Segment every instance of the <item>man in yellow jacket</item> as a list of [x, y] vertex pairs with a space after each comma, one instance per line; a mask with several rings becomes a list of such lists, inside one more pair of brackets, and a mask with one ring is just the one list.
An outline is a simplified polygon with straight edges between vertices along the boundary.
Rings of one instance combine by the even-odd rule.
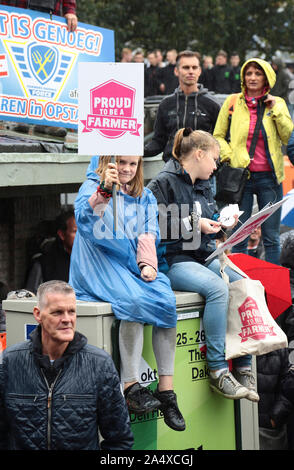
[[[283, 198], [282, 183], [284, 176], [284, 162], [282, 150], [282, 144], [287, 145], [290, 136], [293, 129], [293, 124], [285, 102], [282, 98], [270, 95], [269, 92], [275, 83], [276, 75], [270, 64], [262, 59], [254, 58], [245, 62], [241, 69], [241, 93], [228, 96], [221, 109], [215, 126], [214, 135], [221, 145], [221, 161], [228, 161], [232, 167], [248, 167], [250, 176], [246, 184], [240, 205], [240, 210], [244, 212], [240, 219], [242, 223], [251, 216], [253, 204], [253, 196], [256, 195], [259, 208], [260, 209], [270, 202], [275, 203]], [[262, 224], [262, 234], [265, 251], [265, 259], [270, 262], [279, 264], [280, 254], [279, 233], [280, 229], [280, 209]], [[253, 155], [251, 159], [249, 155], [250, 146], [252, 142], [255, 128], [259, 115], [261, 120], [261, 126], [258, 132]], [[233, 252], [240, 252], [247, 253], [247, 239], [233, 248]]]

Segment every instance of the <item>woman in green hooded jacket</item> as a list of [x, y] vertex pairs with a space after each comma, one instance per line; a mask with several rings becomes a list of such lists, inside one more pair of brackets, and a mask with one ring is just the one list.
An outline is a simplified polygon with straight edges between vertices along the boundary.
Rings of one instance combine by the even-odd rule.
[[[284, 160], [282, 150], [282, 144], [287, 145], [290, 136], [293, 129], [293, 124], [286, 103], [282, 98], [270, 95], [270, 91], [276, 80], [275, 72], [269, 63], [261, 59], [253, 58], [245, 62], [241, 69], [241, 93], [228, 96], [219, 113], [214, 132], [214, 137], [219, 141], [221, 148], [221, 161], [228, 161], [233, 168], [248, 167], [250, 174], [239, 207], [243, 213], [239, 221], [244, 222], [251, 216], [252, 212], [254, 195], [256, 195], [259, 210], [269, 203], [276, 203], [283, 198], [282, 182], [284, 178]], [[280, 265], [280, 244], [279, 240], [281, 212], [280, 208], [262, 224], [262, 235], [265, 251], [265, 260]], [[260, 112], [262, 116], [261, 127], [259, 131], [253, 158], [249, 158], [249, 150], [257, 120]], [[247, 238], [233, 248], [232, 252], [247, 253]]]

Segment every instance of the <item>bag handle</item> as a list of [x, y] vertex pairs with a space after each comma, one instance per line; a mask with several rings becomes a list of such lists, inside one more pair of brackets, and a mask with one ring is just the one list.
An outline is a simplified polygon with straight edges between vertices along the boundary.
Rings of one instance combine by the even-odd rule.
[[252, 139], [249, 150], [249, 154], [250, 160], [253, 160], [256, 147], [262, 122], [265, 106], [264, 101], [259, 101], [257, 107], [257, 120], [254, 131]]
[[242, 94], [240, 93], [236, 93], [231, 95], [231, 99], [229, 103], [228, 114], [228, 126], [225, 139], [229, 144], [231, 140], [230, 131], [231, 123], [235, 105], [236, 102], [238, 97]]
[[239, 274], [243, 277], [245, 278], [249, 278], [249, 276], [245, 273], [232, 262], [224, 252], [218, 255], [220, 266], [220, 272], [222, 277], [224, 281], [228, 284], [230, 283], [228, 274], [226, 273], [225, 272], [225, 268], [228, 267]]

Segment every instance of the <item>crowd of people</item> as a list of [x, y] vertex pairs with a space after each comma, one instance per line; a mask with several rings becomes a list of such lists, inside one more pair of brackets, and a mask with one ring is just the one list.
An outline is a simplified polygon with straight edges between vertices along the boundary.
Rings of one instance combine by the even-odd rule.
[[[166, 52], [165, 61], [161, 49], [157, 49], [148, 52], [145, 56], [141, 49], [133, 51], [128, 48], [123, 48], [122, 53], [121, 62], [127, 62], [144, 63], [145, 67], [145, 97], [157, 95], [167, 95], [174, 92], [179, 83], [174, 73], [178, 51], [175, 49], [171, 49]], [[229, 58], [225, 51], [221, 50], [216, 54], [214, 63], [212, 55], [204, 55], [202, 59], [200, 52], [196, 54], [201, 64], [202, 70], [199, 81], [207, 89], [216, 93], [227, 94], [240, 91], [240, 58], [238, 52], [233, 52]]]
[[[144, 188], [142, 156], [117, 157], [114, 164], [108, 156], [92, 158], [87, 173], [87, 179], [81, 187], [75, 203], [75, 213], [64, 214], [56, 226], [56, 239], [45, 252], [35, 259], [28, 277], [39, 302], [33, 314], [39, 325], [27, 344], [6, 349], [0, 371], [0, 445], [4, 448], [47, 448], [46, 436], [37, 432], [38, 418], [32, 403], [31, 412], [35, 429], [28, 439], [28, 427], [17, 418], [22, 401], [12, 400], [8, 408], [8, 396], [17, 395], [22, 390], [37, 390], [41, 383], [34, 378], [39, 368], [49, 391], [63, 370], [73, 378], [78, 372], [74, 365], [83, 359], [85, 369], [101, 371], [100, 383], [83, 377], [83, 394], [94, 396], [96, 401], [82, 410], [90, 424], [87, 432], [79, 434], [79, 424], [75, 419], [67, 421], [69, 428], [78, 430], [71, 445], [67, 437], [61, 447], [57, 440], [59, 421], [64, 418], [62, 404], [54, 400], [55, 421], [52, 428], [50, 444], [53, 448], [98, 448], [100, 444], [94, 433], [91, 409], [97, 413], [97, 425], [104, 439], [102, 446], [108, 449], [131, 448], [133, 440], [127, 411], [138, 415], [157, 409], [161, 410], [165, 424], [175, 431], [185, 431], [186, 421], [180, 410], [181, 400], [173, 386], [177, 318], [174, 290], [198, 292], [205, 298], [203, 321], [206, 338], [210, 388], [227, 399], [245, 399], [259, 403], [262, 448], [271, 447], [271, 442], [282, 430], [284, 446], [287, 421], [293, 411], [292, 376], [287, 350], [266, 355], [257, 361], [257, 379], [262, 395], [256, 390], [256, 378], [251, 371], [251, 355], [235, 357], [231, 372], [224, 356], [229, 288], [221, 276], [218, 258], [210, 262], [204, 262], [216, 245], [215, 238], [227, 228], [219, 220], [219, 208], [215, 201], [211, 179], [220, 158], [235, 166], [249, 167], [251, 178], [246, 184], [239, 206], [247, 219], [252, 211], [252, 197], [256, 193], [260, 208], [269, 202], [275, 202], [282, 198], [283, 156], [280, 150], [282, 144], [288, 145], [289, 157], [293, 160], [293, 123], [284, 99], [269, 93], [275, 85], [276, 75], [271, 65], [262, 59], [249, 59], [240, 69], [241, 92], [237, 93], [232, 116], [228, 116], [232, 93], [221, 107], [199, 81], [202, 73], [198, 52], [184, 51], [176, 55], [173, 74], [179, 80], [176, 90], [162, 100], [158, 109], [152, 141], [145, 146], [144, 159], [163, 151], [164, 169]], [[89, 349], [86, 338], [76, 331], [76, 300], [109, 302], [120, 325], [119, 329], [120, 377], [108, 357], [97, 348]], [[159, 376], [157, 389], [153, 392], [140, 384], [138, 370], [143, 347], [143, 328], [145, 323], [153, 325], [152, 343]], [[264, 259], [280, 265], [280, 249], [278, 245], [280, 214], [277, 210], [275, 223], [261, 224]], [[118, 424], [111, 431], [100, 412], [101, 390], [113, 389], [109, 402], [104, 404], [108, 418], [114, 411]], [[124, 208], [118, 215], [119, 237], [114, 236], [112, 186], [117, 185], [118, 195]], [[189, 207], [189, 216], [193, 237], [188, 243], [184, 237], [181, 210], [183, 204]], [[135, 208], [137, 232], [135, 238], [124, 216]], [[258, 120], [264, 128], [258, 134], [253, 161], [248, 157]], [[27, 375], [16, 382], [14, 371], [19, 368], [19, 355], [27, 366]], [[79, 390], [62, 380], [57, 389], [73, 397]], [[236, 251], [257, 255], [249, 249], [256, 246], [249, 237]], [[179, 208], [179, 219], [171, 219], [168, 209], [172, 203]], [[270, 386], [263, 387], [265, 371], [275, 377]], [[159, 222], [165, 218], [166, 238], [161, 238]], [[239, 220], [236, 213], [229, 230], [236, 230]], [[230, 283], [241, 276], [228, 270]], [[118, 390], [119, 380], [123, 386], [123, 401]], [[201, 209], [195, 224], [195, 207]], [[248, 119], [241, 117], [247, 107]], [[171, 234], [178, 223], [177, 235]], [[67, 407], [75, 407], [69, 398]], [[46, 416], [41, 414], [41, 421], [46, 423]], [[57, 259], [63, 260], [59, 267]]]
[[[145, 71], [145, 97], [157, 95], [168, 95], [174, 92], [180, 83], [174, 73], [178, 51], [175, 49], [169, 49], [164, 55], [160, 49], [155, 49], [145, 54], [141, 48], [133, 50], [126, 47], [121, 51], [121, 62], [127, 62], [144, 63]], [[207, 90], [216, 94], [226, 94], [237, 93], [241, 91], [240, 73], [241, 69], [240, 56], [238, 52], [234, 51], [230, 54], [223, 50], [219, 50], [215, 56], [197, 53], [198, 58], [201, 66], [201, 74], [199, 78], [199, 83], [203, 85]], [[293, 64], [286, 64], [280, 57], [274, 56], [271, 61], [271, 65], [275, 72], [277, 79], [275, 85], [272, 90], [272, 93], [284, 99], [293, 119], [293, 105], [291, 97], [291, 93], [294, 87], [294, 71]]]
[[[179, 85], [178, 81], [174, 74], [175, 65], [178, 52], [174, 49], [167, 50], [165, 57], [160, 49], [156, 49], [145, 54], [142, 49], [136, 49], [132, 51], [130, 48], [123, 48], [121, 55], [121, 62], [128, 62], [143, 63], [145, 68], [145, 97], [157, 95], [168, 95], [174, 92]], [[206, 89], [214, 93], [223, 94], [237, 93], [241, 91], [240, 73], [241, 69], [240, 58], [239, 54], [235, 51], [230, 54], [223, 50], [219, 50], [214, 57], [211, 55], [202, 55], [196, 52], [202, 69], [199, 81]], [[291, 82], [294, 79], [293, 68], [292, 64], [286, 65], [280, 57], [272, 57], [271, 64], [276, 73], [278, 78], [274, 89], [272, 90], [273, 94], [281, 97], [289, 104], [289, 95], [292, 89]]]

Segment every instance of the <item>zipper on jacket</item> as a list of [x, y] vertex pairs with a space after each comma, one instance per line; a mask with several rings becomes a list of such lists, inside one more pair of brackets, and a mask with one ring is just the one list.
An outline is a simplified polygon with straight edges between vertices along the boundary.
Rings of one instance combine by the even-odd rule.
[[[197, 93], [195, 93], [194, 112], [194, 129], [192, 130], [196, 130], [197, 128], [197, 116], [198, 108], [197, 97]], [[183, 125], [184, 129], [186, 127], [187, 111], [189, 95], [185, 95], [185, 103], [183, 121]]]
[[53, 383], [49, 386], [48, 382], [44, 373], [42, 369], [42, 373], [44, 378], [48, 389], [47, 406], [47, 412], [48, 410], [47, 417], [47, 449], [51, 451], [51, 426], [52, 406], [52, 400], [53, 390], [56, 383], [61, 373], [60, 369]]
[[188, 95], [185, 95], [185, 103], [184, 114], [183, 123], [183, 127], [186, 127], [186, 119], [187, 109]]

